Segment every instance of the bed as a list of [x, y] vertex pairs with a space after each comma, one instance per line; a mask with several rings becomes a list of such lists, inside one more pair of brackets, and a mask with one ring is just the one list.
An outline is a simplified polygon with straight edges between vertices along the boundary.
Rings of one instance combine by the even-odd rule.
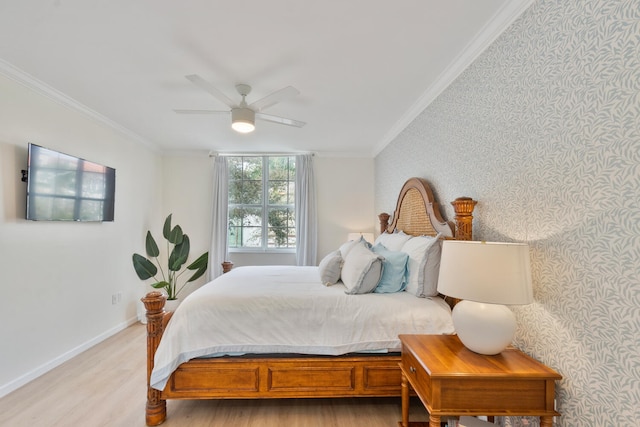
[[[349, 287], [339, 283], [329, 287], [319, 283], [317, 267], [239, 267], [205, 285], [189, 296], [175, 313], [164, 311], [165, 297], [158, 292], [151, 292], [142, 299], [147, 311], [147, 388], [146, 425], [157, 425], [166, 420], [166, 399], [230, 399], [342, 397], [376, 397], [401, 396], [400, 355], [397, 351], [397, 334], [408, 332], [388, 320], [383, 321], [385, 328], [375, 323], [379, 315], [376, 306], [392, 307], [399, 324], [413, 323], [422, 328], [410, 332], [425, 333], [453, 333], [450, 321], [450, 308], [455, 302], [436, 297], [418, 298], [405, 292], [350, 295]], [[452, 202], [456, 213], [455, 224], [443, 220], [429, 184], [421, 178], [411, 178], [402, 186], [393, 215], [379, 214], [381, 237], [395, 237], [401, 232], [411, 236], [436, 236], [447, 239], [472, 240], [472, 212], [476, 201], [462, 197]], [[249, 309], [213, 336], [188, 333], [198, 328], [196, 320], [204, 325], [219, 324], [233, 315], [236, 300]], [[306, 340], [310, 335], [278, 330], [286, 323], [302, 323], [302, 331], [310, 329], [321, 335], [333, 331], [328, 337], [331, 345]], [[373, 328], [350, 327], [348, 317], [338, 315], [343, 310], [357, 311]], [[256, 336], [250, 336], [241, 326], [268, 322], [274, 326]], [[314, 313], [310, 310], [325, 297], [334, 311], [320, 319], [324, 312]], [[256, 291], [253, 282], [266, 292], [254, 301], [242, 299]], [[286, 310], [279, 310], [279, 303], [296, 308], [289, 318], [280, 318]], [[223, 302], [213, 310], [207, 300]], [[434, 311], [433, 319], [421, 316], [428, 311]], [[374, 328], [378, 335], [368, 334]]]

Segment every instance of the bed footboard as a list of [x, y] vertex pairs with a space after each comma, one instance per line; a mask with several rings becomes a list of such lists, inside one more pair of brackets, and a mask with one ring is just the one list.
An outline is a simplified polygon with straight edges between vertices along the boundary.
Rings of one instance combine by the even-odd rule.
[[160, 391], [150, 387], [150, 378], [154, 363], [154, 357], [167, 323], [173, 314], [164, 311], [165, 295], [154, 291], [142, 299], [147, 311], [147, 382], [146, 425], [155, 426], [164, 422], [167, 416], [166, 399], [247, 399], [345, 397], [380, 397], [401, 396], [401, 376], [399, 365], [401, 358], [400, 354], [373, 355], [315, 356], [287, 355], [224, 357], [207, 359], [195, 359], [182, 364], [171, 376], [164, 390]]
[[254, 399], [299, 398], [376, 397], [401, 396], [400, 354], [389, 355], [302, 356], [289, 355], [224, 357], [208, 359], [195, 359], [183, 364], [174, 372], [162, 393], [161, 397], [167, 399]]

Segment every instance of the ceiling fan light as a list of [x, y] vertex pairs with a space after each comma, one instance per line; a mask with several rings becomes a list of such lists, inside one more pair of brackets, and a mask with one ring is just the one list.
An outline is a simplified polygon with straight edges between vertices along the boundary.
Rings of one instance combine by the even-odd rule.
[[231, 128], [240, 133], [249, 133], [255, 130], [255, 112], [248, 108], [233, 108], [232, 111], [232, 123]]

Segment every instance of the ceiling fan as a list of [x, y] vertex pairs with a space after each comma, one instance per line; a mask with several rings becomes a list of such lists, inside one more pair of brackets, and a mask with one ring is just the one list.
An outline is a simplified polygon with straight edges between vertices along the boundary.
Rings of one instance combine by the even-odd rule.
[[212, 95], [217, 99], [227, 105], [231, 109], [222, 111], [210, 110], [173, 110], [177, 113], [182, 114], [226, 114], [231, 113], [232, 122], [231, 127], [238, 132], [243, 133], [247, 133], [252, 132], [255, 128], [255, 119], [257, 119], [295, 127], [302, 127], [307, 123], [296, 120], [265, 114], [262, 111], [284, 100], [299, 94], [298, 90], [291, 86], [285, 87], [247, 105], [246, 97], [251, 91], [251, 86], [244, 84], [240, 84], [236, 85], [236, 89], [242, 98], [239, 103], [235, 102], [204, 79], [196, 74], [184, 76], [194, 84]]

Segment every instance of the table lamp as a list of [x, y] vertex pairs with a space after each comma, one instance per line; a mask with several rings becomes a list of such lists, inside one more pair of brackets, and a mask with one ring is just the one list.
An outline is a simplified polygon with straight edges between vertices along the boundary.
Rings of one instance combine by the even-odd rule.
[[438, 290], [441, 294], [463, 300], [454, 307], [452, 315], [454, 326], [461, 341], [467, 348], [477, 353], [495, 356], [511, 344], [516, 330], [516, 322], [514, 314], [506, 305], [519, 305], [530, 304], [533, 300], [529, 249], [528, 244], [491, 242], [447, 240], [443, 242], [438, 283]]
[[375, 240], [374, 235], [373, 233], [358, 232], [356, 233], [348, 233], [347, 237], [347, 241], [354, 240], [358, 240], [362, 237], [366, 241], [372, 244], [373, 244]]

